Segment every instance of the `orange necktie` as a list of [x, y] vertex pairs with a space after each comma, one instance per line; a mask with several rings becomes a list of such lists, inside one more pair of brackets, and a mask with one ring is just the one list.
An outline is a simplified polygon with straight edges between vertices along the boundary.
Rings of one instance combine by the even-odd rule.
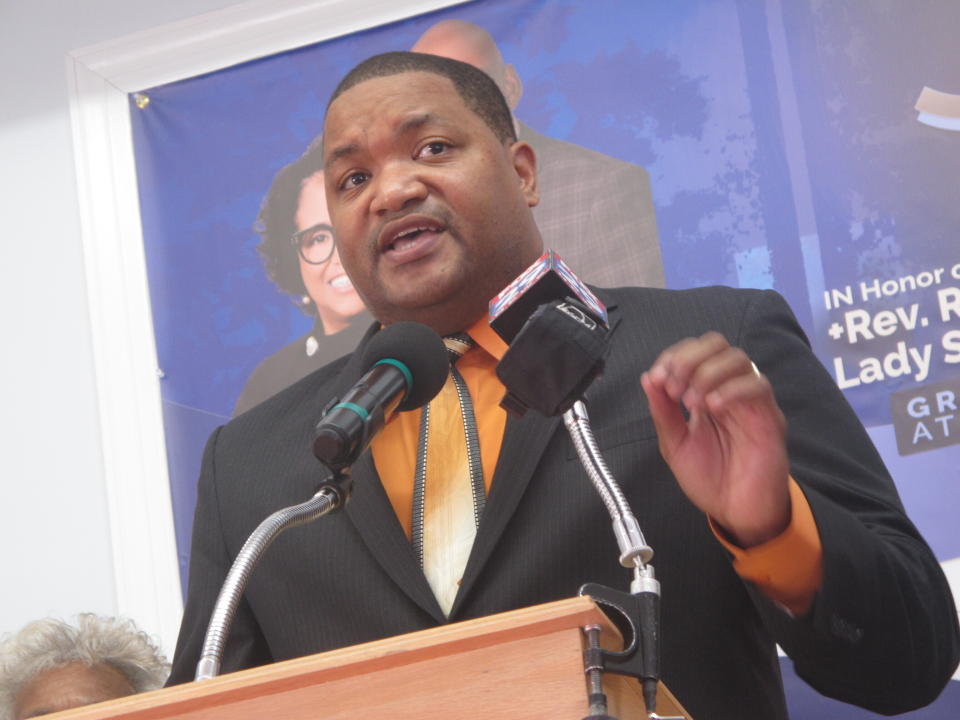
[[485, 500], [485, 493], [476, 422], [470, 397], [466, 384], [453, 363], [475, 344], [466, 334], [444, 338], [451, 360], [451, 369], [446, 382], [440, 392], [422, 412], [413, 498], [412, 539], [426, 577], [445, 615], [449, 615], [473, 544]]

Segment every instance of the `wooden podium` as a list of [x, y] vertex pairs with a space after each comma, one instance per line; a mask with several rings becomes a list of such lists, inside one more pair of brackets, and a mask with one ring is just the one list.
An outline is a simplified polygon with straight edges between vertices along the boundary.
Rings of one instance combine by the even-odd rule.
[[[617, 631], [588, 597], [578, 597], [400, 636], [220, 676], [216, 678], [53, 714], [50, 718], [77, 720], [159, 720], [172, 717], [181, 720], [434, 720], [580, 720], [589, 713], [582, 655], [584, 644], [583, 625], [602, 625], [604, 646], [619, 648]], [[621, 720], [646, 717], [637, 680], [608, 674], [603, 677], [611, 714]], [[658, 714], [690, 717], [662, 684], [658, 694]]]

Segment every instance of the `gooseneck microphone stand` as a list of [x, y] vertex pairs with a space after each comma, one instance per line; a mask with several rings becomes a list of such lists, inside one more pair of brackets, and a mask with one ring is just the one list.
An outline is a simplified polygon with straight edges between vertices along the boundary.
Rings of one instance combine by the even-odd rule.
[[[638, 522], [619, 486], [609, 470], [597, 446], [584, 402], [578, 400], [562, 417], [582, 464], [609, 512], [620, 551], [620, 564], [634, 571], [629, 595], [598, 584], [585, 584], [580, 591], [580, 595], [588, 595], [601, 605], [619, 612], [621, 626], [630, 632], [630, 643], [622, 653], [600, 649], [598, 627], [586, 628], [588, 645], [584, 660], [588, 677], [590, 714], [585, 720], [608, 720], [606, 698], [602, 688], [602, 672], [607, 671], [634, 676], [640, 680], [649, 720], [686, 720], [682, 717], [667, 717], [656, 714], [656, 694], [659, 677], [659, 613], [660, 587], [651, 564], [653, 551], [646, 542]], [[263, 554], [276, 538], [287, 529], [308, 523], [340, 508], [349, 500], [351, 487], [349, 467], [331, 471], [312, 498], [305, 502], [276, 511], [260, 523], [241, 548], [228, 573], [214, 607], [195, 674], [195, 680], [205, 680], [218, 676], [228, 631], [248, 581]]]
[[377, 333], [364, 347], [359, 363], [366, 370], [344, 395], [330, 400], [314, 430], [313, 454], [321, 464], [322, 480], [314, 496], [305, 502], [276, 511], [260, 524], [248, 538], [235, 559], [220, 590], [205, 637], [194, 680], [206, 680], [218, 675], [229, 629], [251, 574], [265, 551], [280, 533], [290, 528], [305, 524], [342, 507], [349, 500], [351, 489], [350, 467], [394, 412], [414, 409], [425, 405], [440, 391], [449, 373], [449, 359], [443, 340], [429, 327], [415, 322], [396, 322]]
[[606, 697], [602, 690], [602, 672], [606, 670], [635, 677], [640, 680], [648, 717], [652, 720], [686, 720], [682, 717], [659, 716], [656, 712], [656, 695], [659, 676], [659, 651], [660, 587], [651, 564], [653, 550], [646, 542], [638, 522], [617, 482], [608, 468], [595, 441], [585, 404], [578, 399], [562, 416], [581, 463], [611, 516], [614, 532], [620, 551], [620, 564], [634, 571], [629, 595], [598, 584], [586, 584], [580, 590], [580, 595], [589, 595], [600, 604], [617, 611], [631, 634], [630, 642], [623, 652], [603, 651], [599, 645], [599, 627], [586, 628], [588, 645], [585, 655], [585, 669], [590, 689], [590, 715], [583, 720], [608, 719]]
[[284, 530], [308, 523], [342, 507], [349, 499], [351, 487], [349, 468], [332, 471], [332, 476], [325, 480], [314, 496], [305, 502], [276, 511], [260, 523], [241, 548], [229, 571], [217, 599], [208, 627], [195, 675], [195, 681], [211, 679], [219, 674], [222, 655], [229, 629], [250, 576], [267, 548]]
[[635, 578], [646, 569], [654, 551], [647, 545], [637, 520], [619, 486], [609, 470], [599, 450], [589, 422], [589, 417], [584, 403], [578, 399], [563, 415], [563, 420], [582, 464], [608, 510], [613, 522], [613, 529], [621, 552], [620, 563], [625, 567], [635, 569]]

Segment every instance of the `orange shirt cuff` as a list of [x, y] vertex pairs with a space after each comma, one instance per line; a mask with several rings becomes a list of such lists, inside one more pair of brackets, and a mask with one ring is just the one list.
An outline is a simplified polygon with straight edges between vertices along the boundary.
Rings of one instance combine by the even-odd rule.
[[821, 584], [822, 578], [822, 547], [810, 506], [798, 484], [790, 477], [789, 488], [791, 504], [791, 519], [789, 525], [781, 534], [765, 543], [748, 549], [744, 549], [732, 544], [709, 517], [711, 530], [724, 547], [732, 554], [734, 569], [741, 577], [757, 586], [768, 598], [777, 603], [794, 616], [800, 616], [808, 611]]

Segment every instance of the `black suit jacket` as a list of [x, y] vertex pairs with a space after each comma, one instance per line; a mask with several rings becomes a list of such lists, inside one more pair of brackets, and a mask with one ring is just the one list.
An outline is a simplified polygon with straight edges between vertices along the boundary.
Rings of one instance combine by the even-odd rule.
[[[812, 353], [786, 305], [775, 293], [711, 288], [688, 291], [633, 289], [600, 292], [610, 311], [614, 339], [604, 376], [586, 394], [594, 429], [611, 471], [622, 484], [651, 546], [663, 596], [663, 679], [698, 720], [714, 718], [783, 718], [786, 714], [774, 642], [794, 658], [798, 673], [825, 694], [887, 712], [930, 701], [946, 681], [958, 658], [957, 618], [947, 584], [933, 555], [904, 514], [893, 484], [857, 418]], [[685, 497], [658, 452], [654, 428], [637, 379], [663, 349], [679, 339], [717, 329], [747, 353], [770, 379], [789, 423], [788, 442], [792, 473], [809, 499], [822, 540], [824, 581], [810, 614], [794, 620], [739, 578], [701, 513]], [[431, 627], [445, 622], [366, 453], [354, 467], [354, 497], [344, 511], [286, 533], [276, 541], [253, 576], [226, 647], [224, 671], [236, 669]], [[450, 622], [571, 596], [588, 580], [627, 589], [630, 575], [620, 566], [608, 516], [580, 466], [560, 422], [530, 413], [522, 419], [509, 418], [488, 501]], [[246, 537], [268, 513], [311, 496], [321, 472], [310, 451], [312, 428], [323, 406], [359, 378], [358, 352], [314, 374], [215, 432], [208, 444], [200, 482], [192, 552], [189, 597], [174, 664], [173, 683], [191, 678], [208, 618], [225, 573]]]

